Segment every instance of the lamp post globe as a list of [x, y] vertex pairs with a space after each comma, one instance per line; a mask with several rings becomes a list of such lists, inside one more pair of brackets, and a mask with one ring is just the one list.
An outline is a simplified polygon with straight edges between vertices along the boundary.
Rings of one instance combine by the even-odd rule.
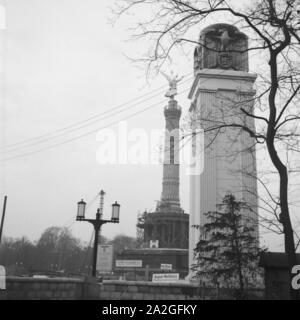
[[119, 222], [120, 208], [120, 204], [116, 203], [118, 202], [116, 200], [114, 204], [112, 204], [112, 214], [111, 221], [113, 222], [117, 222], [115, 223]]
[[77, 211], [77, 215], [76, 220], [83, 220], [85, 217], [85, 212], [86, 202], [83, 201], [83, 199], [77, 203], [78, 207]]

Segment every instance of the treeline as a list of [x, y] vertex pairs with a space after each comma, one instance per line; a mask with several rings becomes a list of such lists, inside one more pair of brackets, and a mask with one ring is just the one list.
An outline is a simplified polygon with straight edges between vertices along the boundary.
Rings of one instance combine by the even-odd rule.
[[[33, 274], [44, 273], [56, 275], [58, 274], [69, 275], [79, 274], [84, 275], [90, 274], [91, 268], [92, 248], [90, 244], [84, 243], [79, 239], [73, 236], [69, 229], [58, 227], [50, 227], [44, 231], [38, 241], [32, 242], [25, 237], [17, 239], [8, 238], [4, 238], [0, 247], [0, 265], [5, 266], [8, 275], [29, 275]], [[115, 253], [117, 254], [128, 248], [129, 249], [136, 247], [136, 239], [123, 235], [118, 235], [112, 240], [102, 237], [101, 244], [113, 244]]]

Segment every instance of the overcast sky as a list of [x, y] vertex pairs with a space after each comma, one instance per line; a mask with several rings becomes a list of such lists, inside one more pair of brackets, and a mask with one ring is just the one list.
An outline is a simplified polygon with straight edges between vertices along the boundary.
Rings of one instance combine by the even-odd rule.
[[[111, 0], [6, 0], [6, 30], [1, 32], [2, 73], [1, 77], [4, 87], [2, 91], [1, 134], [1, 145], [8, 145], [52, 132], [102, 113], [166, 85], [166, 81], [161, 75], [146, 82], [144, 70], [136, 67], [125, 55], [143, 50], [137, 42], [128, 42], [130, 17], [113, 26], [109, 22]], [[148, 95], [135, 105], [124, 105], [121, 112], [117, 112], [75, 131], [70, 132], [51, 139], [22, 148], [19, 144], [9, 152], [1, 153], [1, 158], [11, 158], [1, 164], [1, 203], [4, 195], [8, 195], [7, 215], [4, 230], [5, 236], [19, 237], [24, 235], [35, 241], [48, 226], [70, 226], [74, 235], [86, 241], [91, 238], [92, 227], [86, 223], [75, 222], [77, 201], [83, 198], [89, 203], [102, 188], [106, 193], [104, 215], [109, 219], [111, 212], [111, 205], [116, 199], [121, 205], [120, 225], [105, 225], [102, 234], [110, 238], [121, 233], [136, 236], [136, 217], [139, 210], [154, 208], [156, 200], [160, 199], [162, 170], [160, 165], [101, 165], [97, 163], [96, 156], [99, 143], [96, 139], [97, 129], [108, 126], [118, 132], [118, 121], [127, 118], [128, 131], [138, 128], [149, 130], [164, 128], [163, 108], [167, 101], [163, 92], [155, 91], [151, 100]], [[182, 75], [192, 75], [193, 65], [192, 53], [188, 56], [174, 57], [173, 66]], [[186, 76], [178, 90], [184, 92], [176, 97], [183, 109], [183, 115], [187, 113], [190, 103], [186, 96], [191, 83], [190, 77]], [[188, 176], [181, 172], [181, 206], [188, 212], [189, 196]], [[276, 250], [282, 250], [281, 237], [272, 236], [264, 239]], [[94, 216], [99, 201], [95, 201], [88, 209], [87, 215]], [[80, 139], [57, 146], [58, 144], [85, 134], [91, 131], [95, 132]], [[142, 110], [153, 105], [146, 111]]]

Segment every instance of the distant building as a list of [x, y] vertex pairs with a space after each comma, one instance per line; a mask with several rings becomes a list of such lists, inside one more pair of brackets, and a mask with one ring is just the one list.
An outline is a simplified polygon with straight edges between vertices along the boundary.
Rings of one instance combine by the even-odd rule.
[[170, 273], [174, 273], [178, 274], [180, 279], [184, 279], [188, 274], [188, 253], [187, 249], [179, 249], [145, 248], [143, 249], [125, 250], [122, 254], [116, 255], [115, 260], [114, 273], [127, 280], [132, 280], [151, 281], [153, 274]]

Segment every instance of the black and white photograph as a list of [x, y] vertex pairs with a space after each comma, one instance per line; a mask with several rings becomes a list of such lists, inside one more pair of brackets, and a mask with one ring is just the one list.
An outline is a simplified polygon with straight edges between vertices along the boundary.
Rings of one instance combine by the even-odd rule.
[[0, 0], [0, 304], [7, 300], [94, 300], [98, 318], [123, 319], [164, 316], [199, 319], [205, 300], [300, 300], [300, 0]]

